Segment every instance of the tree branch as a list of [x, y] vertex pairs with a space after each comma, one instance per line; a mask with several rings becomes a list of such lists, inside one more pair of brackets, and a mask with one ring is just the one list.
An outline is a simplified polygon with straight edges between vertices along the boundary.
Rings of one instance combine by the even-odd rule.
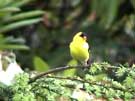
[[78, 68], [87, 68], [91, 66], [89, 65], [85, 65], [87, 66], [82, 65], [78, 65], [76, 66], [68, 66], [60, 67], [53, 69], [50, 70], [46, 72], [41, 73], [37, 75], [30, 79], [29, 83], [31, 83], [42, 77], [47, 75], [50, 74], [62, 71], [69, 69]]
[[[30, 79], [29, 83], [31, 83], [35, 81], [40, 78], [49, 74], [55, 73], [69, 69], [78, 68], [87, 68], [91, 66], [91, 64], [87, 65], [86, 66], [84, 65], [69, 66], [65, 66], [52, 69], [46, 72], [41, 72], [43, 73], [38, 74], [35, 76], [31, 78]], [[106, 67], [108, 67], [109, 68], [114, 69], [118, 69], [121, 67], [111, 66], [110, 65]]]

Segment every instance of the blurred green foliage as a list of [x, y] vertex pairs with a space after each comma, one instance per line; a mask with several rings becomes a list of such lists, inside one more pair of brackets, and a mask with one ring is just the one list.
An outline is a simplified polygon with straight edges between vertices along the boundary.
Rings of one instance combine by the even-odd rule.
[[[135, 64], [130, 67], [127, 65], [119, 65], [115, 66], [105, 62], [100, 63], [94, 62], [95, 63], [91, 64], [90, 68], [87, 68], [87, 71], [81, 71], [85, 73], [84, 78], [81, 78], [77, 76], [73, 76], [73, 75], [68, 76], [53, 74], [45, 75], [37, 79], [32, 82], [28, 82], [32, 79], [29, 74], [25, 73], [16, 75], [14, 82], [9, 86], [7, 86], [0, 84], [0, 93], [1, 97], [0, 98], [4, 100], [23, 101], [36, 101], [34, 100], [43, 101], [43, 100], [50, 101], [73, 101], [73, 99], [79, 101], [86, 101], [87, 97], [89, 96], [89, 97], [88, 101], [94, 100], [98, 100], [101, 101], [106, 99], [107, 101], [122, 100], [131, 101], [135, 99], [134, 97], [135, 93], [135, 79], [134, 81], [135, 75]], [[78, 68], [74, 68], [74, 69], [79, 70], [79, 66]], [[84, 68], [83, 65], [80, 69]], [[59, 70], [59, 74], [61, 73]]]
[[[0, 28], [0, 33], [3, 34], [12, 30], [25, 26], [33, 24], [41, 21], [42, 20], [42, 16], [40, 16], [44, 14], [44, 12], [40, 10], [28, 11], [25, 12], [21, 11], [21, 6], [22, 6], [28, 3], [33, 0], [8, 0], [4, 1], [6, 0], [1, 0], [0, 3], [0, 21], [1, 19]], [[1, 50], [6, 49], [10, 49], [8, 50], [15, 49], [19, 49], [23, 50], [25, 49], [29, 49], [28, 46], [24, 45], [21, 44], [25, 44], [25, 39], [21, 38], [23, 37], [15, 38], [12, 36], [8, 36], [4, 37], [4, 35], [0, 35], [0, 48]]]
[[[6, 37], [10, 35], [14, 36], [16, 38], [20, 37], [24, 39], [26, 45], [31, 49], [28, 51], [15, 51], [19, 60], [23, 67], [34, 67], [35, 63], [36, 63], [34, 58], [37, 56], [43, 59], [45, 63], [46, 63], [51, 67], [63, 65], [68, 63], [71, 59], [69, 52], [69, 48], [68, 46], [73, 36], [77, 32], [82, 31], [88, 33], [88, 43], [89, 41], [92, 57], [90, 58], [96, 61], [106, 61], [117, 64], [118, 62], [123, 64], [127, 62], [131, 65], [135, 60], [135, 18], [135, 13], [134, 15], [135, 8], [135, 4], [134, 0], [101, 0], [103, 1], [95, 0], [73, 0], [75, 1], [69, 0], [6, 0], [6, 2], [3, 0], [0, 1], [5, 3], [0, 3], [0, 17], [1, 21], [0, 26], [0, 32]], [[35, 69], [37, 68], [30, 68]]]
[[34, 66], [35, 70], [40, 72], [49, 70], [49, 65], [39, 57], [37, 56], [36, 56], [32, 59], [34, 59], [33, 62], [34, 62]]
[[[64, 65], [77, 65], [76, 61], [72, 60], [72, 59], [69, 53], [69, 45], [75, 33], [81, 31], [87, 33], [88, 37], [88, 42], [90, 46], [91, 54], [91, 60], [98, 61], [91, 65], [92, 69], [91, 67], [88, 71], [85, 71], [83, 79], [76, 77], [72, 77], [76, 74], [76, 69], [67, 70], [62, 73], [59, 73], [59, 77], [51, 75], [48, 75], [48, 77], [40, 79], [29, 85], [29, 74], [22, 74], [15, 78], [19, 82], [15, 82], [12, 87], [6, 87], [0, 84], [0, 89], [1, 97], [7, 99], [9, 98], [15, 100], [29, 100], [42, 99], [43, 96], [47, 100], [54, 100], [55, 98], [63, 95], [65, 98], [72, 99], [72, 92], [76, 89], [79, 84], [83, 84], [83, 89], [85, 89], [87, 93], [96, 95], [96, 97], [104, 97], [109, 100], [113, 100], [115, 98], [121, 98], [127, 100], [133, 99], [135, 90], [134, 80], [135, 74], [134, 65], [129, 67], [135, 62], [135, 1], [133, 0], [0, 0], [0, 43], [0, 50], [14, 50], [17, 56], [17, 61], [19, 61], [23, 69], [27, 68], [33, 69], [40, 72], [46, 71], [53, 67]], [[121, 65], [113, 66], [107, 63], [97, 63], [100, 61], [106, 61], [113, 64], [122, 64], [129, 63], [129, 65]], [[82, 72], [81, 70], [78, 71]]]
[[25, 40], [21, 38], [16, 38], [18, 39], [11, 37], [13, 36], [7, 37], [3, 37], [1, 34], [0, 37], [0, 50], [5, 50], [10, 49], [8, 50], [14, 49], [15, 50], [16, 49], [27, 50], [30, 48], [28, 46], [24, 45], [23, 45], [25, 41]]
[[[1, 0], [0, 3], [1, 1], [0, 10], [1, 8], [0, 13], [0, 21], [1, 19], [0, 28], [0, 33], [4, 33], [11, 30], [21, 27], [28, 25], [30, 25], [38, 22], [42, 20], [41, 17], [42, 14], [43, 16], [44, 12], [39, 10], [31, 11], [21, 12], [21, 8], [20, 7], [30, 2], [30, 1], [34, 1], [32, 0], [20, 0], [22, 1], [16, 0], [6, 0], [6, 3], [5, 0]], [[31, 19], [28, 19], [29, 18]]]

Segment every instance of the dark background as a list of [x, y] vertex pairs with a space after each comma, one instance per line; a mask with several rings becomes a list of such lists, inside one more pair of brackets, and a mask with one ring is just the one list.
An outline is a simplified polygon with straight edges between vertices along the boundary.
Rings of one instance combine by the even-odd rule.
[[[88, 43], [89, 43], [92, 56], [91, 56], [94, 61], [104, 62], [105, 61], [113, 64], [117, 64], [122, 63], [122, 64], [129, 63], [130, 65], [135, 62], [135, 0], [36, 0], [32, 1], [32, 0], [20, 6], [22, 12], [25, 12], [33, 10], [44, 10], [44, 15], [40, 16], [42, 19], [40, 22], [26, 26], [18, 28], [5, 32], [4, 37], [13, 36], [16, 38], [23, 38], [25, 41], [25, 45], [29, 46], [31, 50], [14, 50], [17, 56], [17, 60], [23, 68], [28, 67], [34, 70], [33, 57], [37, 56], [43, 59], [45, 63], [52, 67], [60, 66], [65, 65], [72, 59], [69, 52], [69, 43], [71, 42], [72, 38], [76, 32], [82, 31], [88, 34]], [[13, 15], [16, 13], [12, 13]]]

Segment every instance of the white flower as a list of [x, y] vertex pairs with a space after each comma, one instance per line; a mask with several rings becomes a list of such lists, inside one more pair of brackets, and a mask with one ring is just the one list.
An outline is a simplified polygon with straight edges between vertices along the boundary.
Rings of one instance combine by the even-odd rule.
[[23, 71], [19, 65], [15, 62], [14, 63], [10, 63], [7, 69], [6, 70], [7, 81], [9, 81], [8, 85], [9, 83], [9, 85], [12, 84], [13, 80], [15, 76], [16, 75], [20, 73], [23, 73]]
[[5, 71], [1, 70], [0, 73], [0, 82], [4, 84], [8, 85], [7, 76]]
[[7, 68], [5, 72], [2, 68], [1, 55], [0, 56], [0, 82], [6, 85], [11, 85], [13, 82], [14, 78], [16, 74], [23, 73], [23, 71], [19, 65], [15, 62], [10, 63]]
[[1, 62], [2, 55], [0, 53], [0, 72], [2, 69], [2, 60]]

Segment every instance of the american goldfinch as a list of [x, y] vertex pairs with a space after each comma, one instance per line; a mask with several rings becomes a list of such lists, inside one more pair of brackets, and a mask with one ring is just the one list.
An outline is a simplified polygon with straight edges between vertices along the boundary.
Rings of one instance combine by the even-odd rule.
[[84, 65], [87, 65], [87, 62], [89, 58], [89, 46], [87, 42], [87, 37], [83, 32], [79, 32], [76, 34], [75, 35], [73, 38], [72, 43], [71, 41], [69, 48], [70, 46], [70, 53], [73, 59], [77, 60], [79, 62]]

